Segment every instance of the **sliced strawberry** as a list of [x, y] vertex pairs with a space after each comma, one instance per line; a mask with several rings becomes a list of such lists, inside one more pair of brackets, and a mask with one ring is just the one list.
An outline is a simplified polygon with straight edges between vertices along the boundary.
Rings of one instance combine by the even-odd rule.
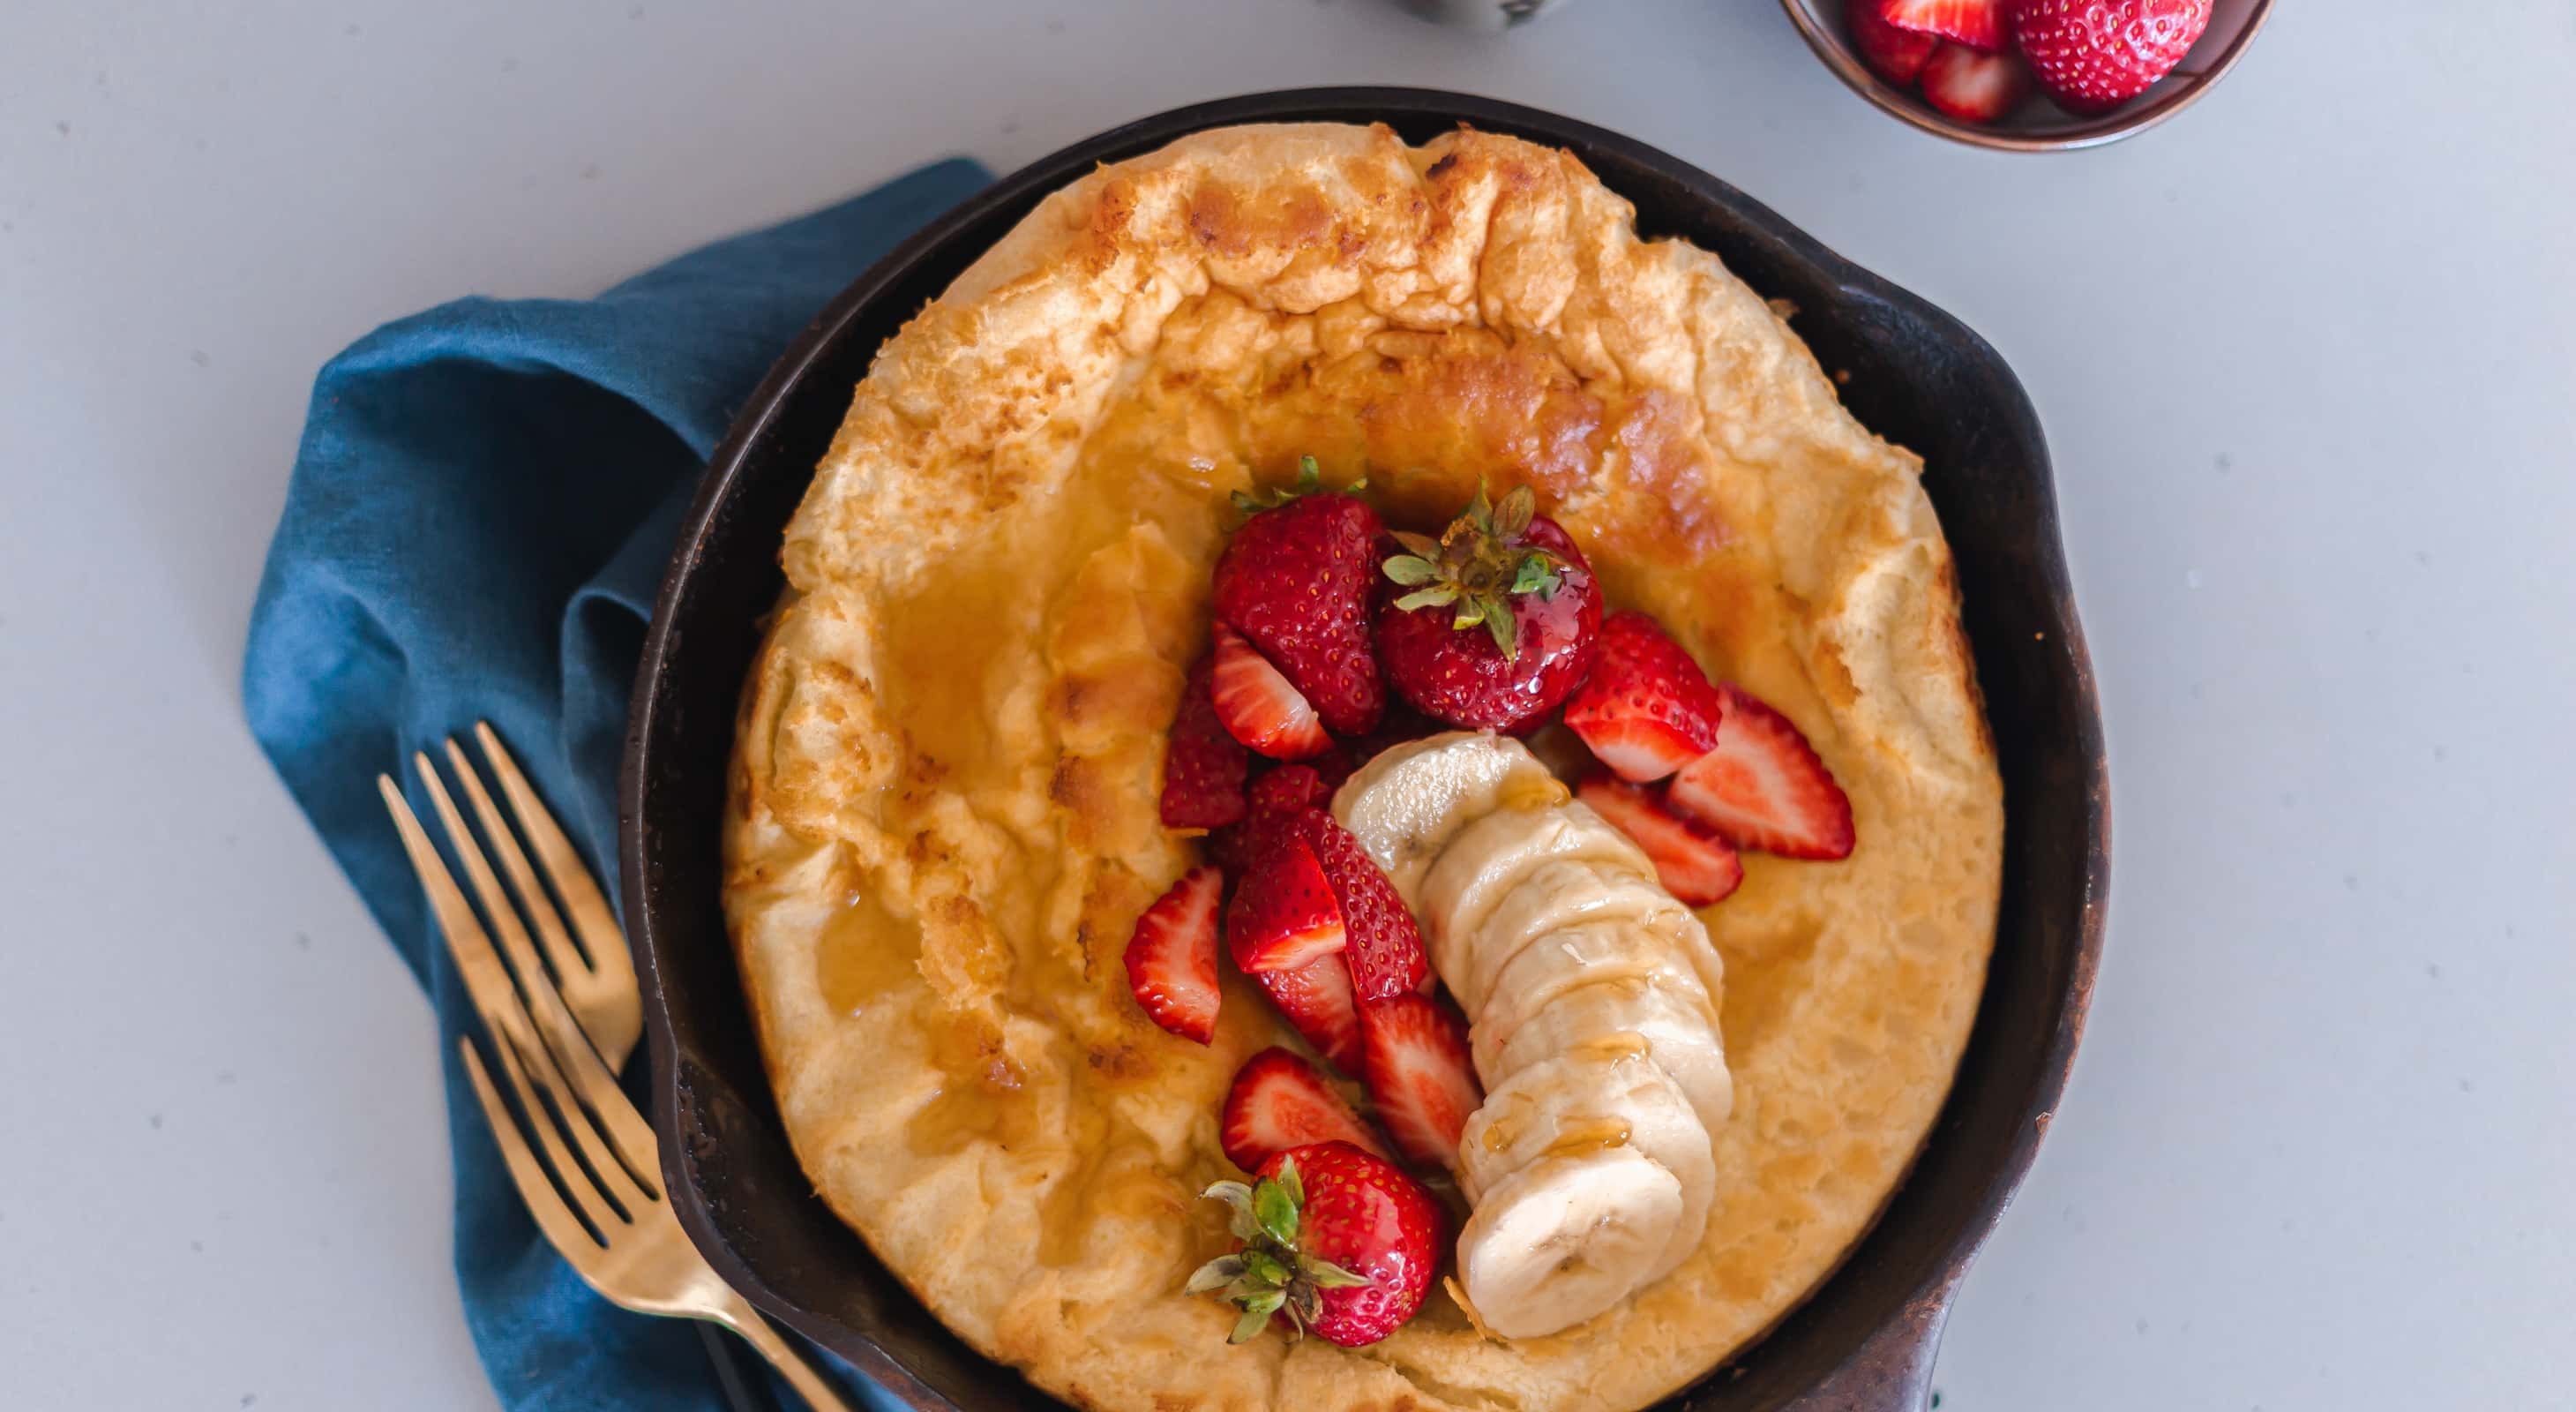
[[1227, 1158], [1246, 1171], [1255, 1171], [1275, 1153], [1310, 1143], [1336, 1140], [1347, 1141], [1383, 1158], [1390, 1155], [1383, 1141], [1367, 1126], [1315, 1068], [1289, 1050], [1273, 1047], [1254, 1055], [1236, 1074], [1221, 1111], [1220, 1142]]
[[1382, 1121], [1401, 1151], [1416, 1160], [1454, 1167], [1465, 1122], [1483, 1100], [1473, 1067], [1466, 1021], [1447, 1001], [1408, 992], [1362, 1008], [1366, 1085]]
[[[1315, 766], [1302, 763], [1278, 766], [1260, 775], [1247, 792], [1247, 811], [1240, 823], [1213, 831], [1208, 838], [1209, 855], [1224, 867], [1229, 878], [1240, 878], [1249, 868], [1252, 860], [1269, 852], [1271, 835], [1308, 809], [1328, 803], [1332, 792]], [[1318, 764], [1333, 757], [1319, 757]]]
[[1204, 863], [1190, 870], [1140, 916], [1123, 955], [1132, 990], [1140, 1006], [1161, 1028], [1204, 1045], [1210, 1041], [1220, 999], [1217, 969], [1218, 907], [1223, 881], [1220, 869]]
[[1848, 856], [1856, 843], [1850, 802], [1798, 728], [1779, 712], [1738, 686], [1721, 686], [1726, 716], [1715, 748], [1677, 774], [1669, 785], [1668, 802], [1673, 811], [1706, 824], [1734, 846], [1805, 859], [1838, 859]]
[[1202, 660], [1189, 675], [1168, 738], [1160, 810], [1162, 822], [1171, 828], [1217, 828], [1240, 820], [1246, 812], [1245, 785], [1250, 760], [1246, 748], [1229, 733], [1216, 713], [1211, 690], [1212, 660]]
[[1585, 779], [1576, 787], [1575, 796], [1635, 842], [1655, 864], [1659, 880], [1675, 898], [1692, 907], [1708, 906], [1723, 899], [1739, 887], [1744, 874], [1736, 850], [1707, 826], [1674, 813], [1665, 805], [1660, 792], [1602, 772]]
[[1215, 652], [1211, 687], [1214, 710], [1227, 732], [1248, 748], [1278, 759], [1301, 759], [1321, 753], [1332, 743], [1306, 698], [1239, 633], [1221, 622], [1214, 626]]
[[2015, 55], [1986, 53], [1960, 44], [1944, 44], [1934, 53], [1921, 72], [1921, 86], [1927, 101], [1939, 112], [1965, 121], [1989, 124], [2020, 108], [2033, 91], [2034, 81], [2026, 65]]
[[2006, 41], [2005, 0], [1880, 0], [1879, 15], [1888, 25], [1942, 37], [1979, 50], [1991, 52], [2003, 49]]
[[1847, 25], [1854, 46], [1871, 69], [1894, 84], [1911, 85], [1941, 41], [1937, 36], [1892, 25], [1881, 14], [1883, 0], [1848, 0]]
[[1308, 809], [1322, 807], [1330, 801], [1331, 789], [1316, 767], [1304, 764], [1291, 764], [1267, 771], [1248, 792], [1248, 820], [1255, 825], [1291, 821]]
[[1344, 950], [1347, 940], [1343, 916], [1328, 878], [1310, 846], [1301, 837], [1283, 830], [1275, 845], [1253, 860], [1229, 907], [1224, 930], [1236, 966], [1248, 973], [1293, 969]]
[[1346, 961], [1357, 996], [1364, 1004], [1414, 990], [1430, 975], [1430, 961], [1415, 919], [1389, 880], [1356, 838], [1320, 808], [1310, 808], [1297, 817], [1296, 826], [1322, 865], [1340, 907], [1347, 934]]
[[1325, 956], [1293, 969], [1250, 973], [1301, 1037], [1329, 1062], [1345, 1073], [1356, 1076], [1364, 1070], [1364, 1058], [1359, 1007], [1343, 956]]
[[1563, 720], [1598, 758], [1625, 779], [1642, 782], [1664, 778], [1713, 747], [1723, 711], [1722, 698], [1687, 652], [1647, 614], [1625, 611], [1612, 615], [1602, 626], [1599, 655], [1588, 677], [1568, 703]]
[[1362, 733], [1376, 725], [1386, 700], [1374, 649], [1369, 610], [1377, 579], [1376, 544], [1385, 529], [1374, 510], [1350, 494], [1322, 491], [1317, 461], [1304, 457], [1295, 489], [1282, 494], [1235, 497], [1249, 517], [1229, 542], [1211, 573], [1215, 615], [1237, 628], [1313, 705], [1332, 730], [1346, 734]]

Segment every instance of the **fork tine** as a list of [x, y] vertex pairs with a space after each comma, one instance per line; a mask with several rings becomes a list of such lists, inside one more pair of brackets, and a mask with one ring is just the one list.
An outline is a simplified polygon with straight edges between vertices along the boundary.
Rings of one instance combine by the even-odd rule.
[[543, 1233], [588, 1282], [592, 1255], [603, 1248], [600, 1241], [562, 1200], [498, 1094], [469, 1036], [458, 1036], [458, 1044], [469, 1078], [517, 1189]]
[[482, 904], [483, 911], [498, 937], [502, 953], [524, 985], [530, 976], [542, 973], [528, 932], [502, 890], [500, 882], [455, 805], [426, 753], [414, 752], [414, 764], [455, 853]]
[[537, 1042], [527, 1025], [525, 1011], [519, 1011], [512, 1024], [496, 1032], [495, 1043], [523, 1102], [533, 1102], [528, 1083], [545, 1092], [562, 1127], [580, 1150], [591, 1175], [618, 1209], [632, 1219], [645, 1203], [658, 1197], [641, 1184], [615, 1143], [601, 1134], [592, 1115], [577, 1103], [551, 1046]]
[[590, 970], [588, 961], [575, 949], [558, 912], [538, 882], [527, 857], [462, 748], [451, 736], [443, 742], [448, 761], [490, 844], [543, 945], [545, 957], [558, 978], [585, 975]]
[[[480, 853], [424, 755], [414, 757], [459, 857], [477, 881], [507, 942], [516, 933], [515, 959], [522, 964], [526, 995], [535, 999], [534, 1019], [463, 894], [397, 787], [382, 774], [377, 782], [478, 1010], [495, 1035], [516, 1043], [521, 1053], [540, 1056], [539, 1078], [552, 1080], [551, 1091], [560, 1096], [578, 1096], [607, 1132], [607, 1145], [586, 1149], [605, 1181], [626, 1183], [636, 1200], [657, 1198], [655, 1137], [580, 1031], [553, 984], [528, 952], [527, 942]], [[592, 1136], [588, 1123], [573, 1125], [577, 1142]], [[541, 1028], [549, 1041], [540, 1046], [534, 1034]]]
[[[507, 1036], [495, 1035], [493, 1046], [524, 1116], [522, 1135], [532, 1130], [562, 1190], [568, 1192], [604, 1245], [613, 1243], [617, 1231], [631, 1219], [632, 1208], [604, 1191], [594, 1177], [599, 1159], [594, 1155], [589, 1171], [576, 1162], [560, 1134], [564, 1125], [577, 1129], [586, 1124], [562, 1093], [542, 1080], [532, 1086], [525, 1059]], [[551, 1112], [539, 1100], [536, 1087], [544, 1087], [559, 1106]]]
[[628, 987], [635, 984], [631, 958], [616, 917], [573, 845], [540, 800], [489, 724], [478, 720], [473, 733], [500, 783], [512, 812], [532, 844], [550, 882], [564, 902], [588, 958], [589, 968], [603, 977], [622, 977]]

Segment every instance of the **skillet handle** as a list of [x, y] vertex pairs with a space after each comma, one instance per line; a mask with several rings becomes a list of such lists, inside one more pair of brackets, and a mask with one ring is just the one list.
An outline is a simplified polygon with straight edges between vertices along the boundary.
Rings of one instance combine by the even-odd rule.
[[1917, 1300], [1875, 1332], [1847, 1361], [1825, 1380], [1788, 1405], [1786, 1412], [1927, 1412], [1934, 1365], [1951, 1291], [1942, 1289]]

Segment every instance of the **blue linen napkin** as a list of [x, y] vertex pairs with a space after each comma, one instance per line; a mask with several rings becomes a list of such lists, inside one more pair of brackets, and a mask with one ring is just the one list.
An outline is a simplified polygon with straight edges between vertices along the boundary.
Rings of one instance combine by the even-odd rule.
[[[373, 784], [378, 771], [404, 780], [424, 813], [409, 754], [489, 719], [616, 895], [615, 780], [636, 655], [677, 526], [711, 450], [770, 363], [834, 294], [905, 237], [991, 180], [984, 168], [963, 158], [942, 161], [815, 214], [703, 248], [586, 301], [465, 299], [380, 328], [323, 367], [252, 617], [242, 683], [249, 725], [290, 791], [432, 998], [440, 1020], [455, 1174], [455, 1262], [469, 1326], [503, 1405], [513, 1410], [708, 1409], [725, 1405], [699, 1335], [683, 1322], [627, 1314], [595, 1296], [539, 1236], [512, 1186], [461, 1069], [453, 1038], [476, 1025]], [[842, 1366], [842, 1379], [875, 1408], [898, 1405]], [[626, 1078], [640, 1098], [641, 1051]]]

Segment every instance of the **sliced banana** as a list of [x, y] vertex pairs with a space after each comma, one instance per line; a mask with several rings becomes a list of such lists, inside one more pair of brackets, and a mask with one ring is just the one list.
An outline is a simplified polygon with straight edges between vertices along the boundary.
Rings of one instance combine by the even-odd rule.
[[1561, 994], [1510, 1030], [1479, 1020], [1470, 1028], [1475, 1065], [1489, 1092], [1499, 1090], [1518, 1073], [1553, 1058], [1588, 1047], [1621, 1054], [1642, 1046], [1655, 1065], [1674, 1080], [1709, 1133], [1722, 1127], [1732, 1109], [1732, 1079], [1711, 1013], [1698, 999], [1661, 987], [1648, 978], [1631, 978], [1584, 986]]
[[1543, 1157], [1486, 1190], [1459, 1238], [1460, 1273], [1469, 1298], [1486, 1328], [1507, 1338], [1532, 1338], [1561, 1331], [1606, 1311], [1649, 1280], [1681, 1218], [1685, 1199], [1674, 1174], [1633, 1147], [1619, 1146], [1579, 1154]]
[[1624, 1145], [1636, 1149], [1674, 1174], [1684, 1203], [1661, 1260], [1642, 1277], [1659, 1280], [1700, 1244], [1715, 1191], [1716, 1169], [1708, 1133], [1677, 1082], [1650, 1059], [1641, 1043], [1623, 1050], [1597, 1044], [1582, 1046], [1527, 1067], [1493, 1090], [1463, 1131], [1459, 1179], [1469, 1200], [1540, 1160]]
[[1422, 925], [1435, 967], [1470, 1016], [1472, 1056], [1489, 1094], [1463, 1133], [1457, 1169], [1475, 1212], [1459, 1238], [1460, 1276], [1485, 1328], [1504, 1337], [1541, 1337], [1587, 1320], [1677, 1267], [1701, 1243], [1717, 1186], [1710, 1131], [1727, 1117], [1733, 1095], [1717, 1024], [1723, 965], [1696, 915], [1670, 896], [1635, 843], [1580, 802], [1518, 741], [1462, 731], [1384, 751], [1338, 791], [1332, 810], [1389, 876]]
[[1482, 928], [1499, 904], [1522, 890], [1521, 883], [1533, 870], [1551, 859], [1586, 860], [1649, 877], [1653, 864], [1633, 842], [1583, 804], [1570, 802], [1558, 807], [1521, 810], [1499, 808], [1457, 830], [1424, 875], [1417, 909], [1436, 959], [1446, 950], [1463, 962], [1468, 947], [1482, 948]]
[[1388, 875], [1408, 905], [1420, 916], [1419, 893], [1424, 875], [1456, 831], [1494, 811], [1505, 799], [1565, 800], [1565, 788], [1517, 741], [1482, 732], [1451, 732], [1387, 749], [1352, 775], [1335, 795], [1333, 813]]
[[1508, 1032], [1562, 994], [1589, 985], [1635, 977], [1651, 977], [1659, 984], [1716, 1012], [1697, 975], [1673, 938], [1679, 926], [1669, 914], [1658, 915], [1610, 924], [1581, 926], [1550, 934], [1533, 942], [1500, 969], [1487, 988], [1486, 1001], [1476, 1017]]
[[1671, 911], [1679, 905], [1648, 870], [1621, 863], [1578, 857], [1548, 859], [1531, 870], [1498, 904], [1475, 931], [1472, 945], [1453, 948], [1459, 955], [1457, 969], [1444, 971], [1462, 1004], [1480, 1012], [1496, 975], [1531, 943], [1553, 933], [1581, 927], [1637, 923]]

